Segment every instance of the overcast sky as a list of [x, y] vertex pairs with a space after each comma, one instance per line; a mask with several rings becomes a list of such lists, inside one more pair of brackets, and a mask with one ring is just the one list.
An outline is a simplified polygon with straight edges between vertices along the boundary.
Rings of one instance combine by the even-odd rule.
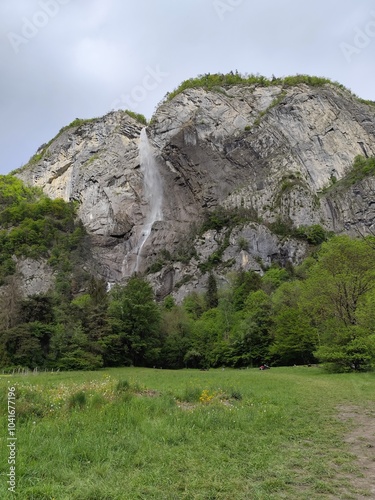
[[74, 119], [101, 116], [114, 109], [129, 108], [150, 118], [158, 103], [184, 80], [205, 73], [237, 71], [244, 73], [258, 73], [270, 77], [304, 73], [328, 77], [345, 85], [362, 98], [375, 100], [375, 5], [373, 0], [317, 0], [310, 2], [303, 0], [137, 0], [132, 2], [124, 0], [0, 0], [0, 61], [1, 69], [0, 92], [1, 117], [0, 132], [0, 174], [7, 173], [27, 162], [41, 144], [49, 141], [60, 129]]

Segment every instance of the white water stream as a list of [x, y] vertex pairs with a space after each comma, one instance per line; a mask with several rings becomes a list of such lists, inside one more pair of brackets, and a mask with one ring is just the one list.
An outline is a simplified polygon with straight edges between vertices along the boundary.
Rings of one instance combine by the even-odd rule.
[[151, 233], [152, 227], [155, 221], [162, 220], [163, 215], [162, 210], [163, 192], [161, 179], [156, 162], [154, 158], [153, 150], [147, 136], [146, 129], [143, 128], [140, 135], [139, 156], [140, 154], [140, 167], [143, 177], [144, 197], [148, 204], [148, 211], [142, 228], [141, 235], [135, 249], [137, 257], [136, 259], [135, 272], [139, 272], [139, 268], [142, 258], [142, 249]]

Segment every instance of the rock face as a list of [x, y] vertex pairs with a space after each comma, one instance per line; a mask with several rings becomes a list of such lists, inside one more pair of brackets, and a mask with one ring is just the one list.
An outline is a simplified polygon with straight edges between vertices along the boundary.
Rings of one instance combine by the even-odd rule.
[[16, 264], [17, 274], [21, 277], [22, 283], [21, 292], [24, 297], [45, 293], [52, 287], [54, 282], [53, 271], [44, 260], [37, 261], [29, 258], [18, 259]]
[[327, 210], [319, 211], [314, 197], [319, 191], [330, 184], [333, 178], [340, 179], [351, 167], [356, 155], [373, 156], [375, 152], [375, 108], [360, 103], [346, 92], [331, 86], [312, 88], [304, 85], [286, 89], [275, 87], [233, 87], [223, 93], [211, 93], [196, 89], [186, 91], [159, 109], [154, 120], [153, 135], [158, 144], [165, 162], [190, 181], [192, 189], [202, 206], [214, 206], [219, 203], [234, 207], [242, 206], [254, 208], [263, 219], [274, 220], [279, 214], [290, 217], [296, 225], [318, 223]]
[[[62, 198], [66, 201], [78, 201], [78, 215], [91, 236], [93, 253], [98, 273], [111, 282], [117, 282], [130, 275], [135, 271], [137, 246], [148, 211], [147, 195], [144, 191], [143, 174], [140, 167], [139, 140], [142, 126], [124, 112], [120, 111], [76, 127], [68, 128], [55, 139], [44, 152], [43, 157], [37, 164], [29, 165], [16, 175], [28, 184], [41, 187], [51, 198]], [[163, 211], [165, 218], [154, 223], [150, 237], [142, 249], [144, 256], [142, 270], [162, 248], [176, 245], [186, 229], [188, 223], [198, 217], [198, 211], [192, 194], [180, 185], [174, 186], [173, 180], [174, 174], [160, 171], [161, 175], [165, 182], [165, 195], [163, 201]], [[155, 155], [157, 164], [158, 151]]]
[[[306, 243], [288, 238], [280, 238], [271, 232], [269, 224], [281, 219], [294, 227], [318, 224], [331, 231], [367, 234], [375, 219], [375, 180], [371, 176], [348, 188], [328, 187], [345, 176], [357, 155], [375, 156], [375, 108], [359, 101], [348, 92], [332, 85], [313, 87], [302, 84], [294, 87], [270, 86], [235, 86], [208, 91], [201, 89], [189, 89], [159, 107], [146, 131], [161, 179], [163, 193], [161, 220], [156, 220], [138, 258], [141, 272], [158, 259], [160, 269], [148, 276], [161, 298], [172, 291], [179, 300], [191, 289], [202, 290], [207, 280], [203, 263], [219, 250], [221, 262], [216, 269], [217, 277], [223, 281], [229, 269], [261, 269], [273, 261], [299, 263], [306, 253]], [[139, 152], [141, 125], [124, 112], [119, 111], [62, 132], [44, 151], [42, 159], [37, 163], [27, 165], [16, 175], [28, 183], [39, 186], [50, 196], [78, 201], [78, 214], [91, 237], [93, 260], [92, 267], [110, 282], [119, 282], [134, 272], [139, 244], [149, 208], [149, 195], [145, 192]], [[254, 220], [238, 226], [229, 232], [210, 231], [197, 238], [195, 229], [205, 212], [220, 205], [230, 209], [241, 208], [254, 215]], [[187, 245], [195, 247], [191, 260], [176, 258]], [[170, 257], [160, 260], [161, 253]]]
[[116, 249], [120, 246], [125, 247], [124, 236], [130, 234], [134, 225], [142, 219], [141, 202], [142, 180], [139, 173], [138, 150], [138, 139], [141, 127], [123, 113], [112, 113], [103, 118], [67, 130], [61, 134], [51, 143], [40, 162], [23, 170], [18, 176], [29, 184], [43, 188], [44, 192], [52, 198], [62, 198], [66, 201], [76, 200], [79, 204], [78, 214], [92, 238], [93, 250], [100, 268], [99, 272], [116, 280], [121, 277], [122, 267], [122, 258], [126, 251], [124, 247], [121, 252]]

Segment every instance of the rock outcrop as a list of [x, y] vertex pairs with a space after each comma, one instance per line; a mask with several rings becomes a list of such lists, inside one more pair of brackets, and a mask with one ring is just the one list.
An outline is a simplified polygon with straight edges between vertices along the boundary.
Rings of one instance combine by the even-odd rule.
[[[275, 86], [235, 86], [208, 91], [201, 89], [188, 89], [160, 106], [146, 129], [162, 181], [162, 219], [154, 222], [150, 236], [142, 247], [140, 271], [144, 271], [157, 260], [160, 268], [148, 277], [161, 297], [173, 292], [179, 301], [191, 289], [202, 290], [207, 280], [204, 263], [219, 249], [221, 257], [215, 272], [222, 281], [229, 269], [254, 269], [260, 272], [272, 262], [299, 263], [306, 254], [307, 244], [289, 237], [281, 237], [271, 233], [272, 223], [282, 219], [292, 227], [320, 225], [329, 231], [367, 234], [373, 225], [375, 216], [375, 180], [370, 176], [347, 188], [333, 185], [349, 172], [357, 155], [375, 156], [375, 108], [360, 101], [345, 90], [329, 84], [317, 88], [301, 84], [293, 87]], [[109, 282], [121, 282], [134, 271], [142, 229], [149, 208], [140, 166], [139, 139], [142, 126], [125, 112], [119, 111], [66, 130], [41, 151], [42, 157], [38, 162], [27, 165], [16, 175], [29, 184], [40, 186], [49, 196], [78, 201], [78, 214], [90, 235], [93, 259], [92, 268]], [[253, 214], [253, 218], [228, 232], [212, 230], [198, 236], [196, 230], [205, 212], [221, 205], [229, 211], [240, 208]], [[186, 246], [194, 249], [189, 259], [177, 257]]]

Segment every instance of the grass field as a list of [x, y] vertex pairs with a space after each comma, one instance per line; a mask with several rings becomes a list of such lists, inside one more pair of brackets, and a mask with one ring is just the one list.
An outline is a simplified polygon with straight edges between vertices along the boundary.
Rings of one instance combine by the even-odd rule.
[[[0, 498], [60, 500], [221, 499], [352, 499], [365, 498], [366, 493], [354, 480], [362, 475], [356, 459], [344, 438], [355, 422], [339, 419], [340, 409], [350, 405], [365, 411], [373, 411], [375, 407], [375, 374], [327, 374], [318, 368], [296, 367], [292, 368], [274, 368], [264, 372], [254, 369], [244, 370], [176, 371], [133, 368], [112, 369], [95, 372], [68, 372], [51, 374], [0, 376], [2, 426], [0, 468]], [[8, 455], [7, 402], [8, 387], [15, 387], [17, 420], [16, 425], [16, 494], [7, 492]]]

